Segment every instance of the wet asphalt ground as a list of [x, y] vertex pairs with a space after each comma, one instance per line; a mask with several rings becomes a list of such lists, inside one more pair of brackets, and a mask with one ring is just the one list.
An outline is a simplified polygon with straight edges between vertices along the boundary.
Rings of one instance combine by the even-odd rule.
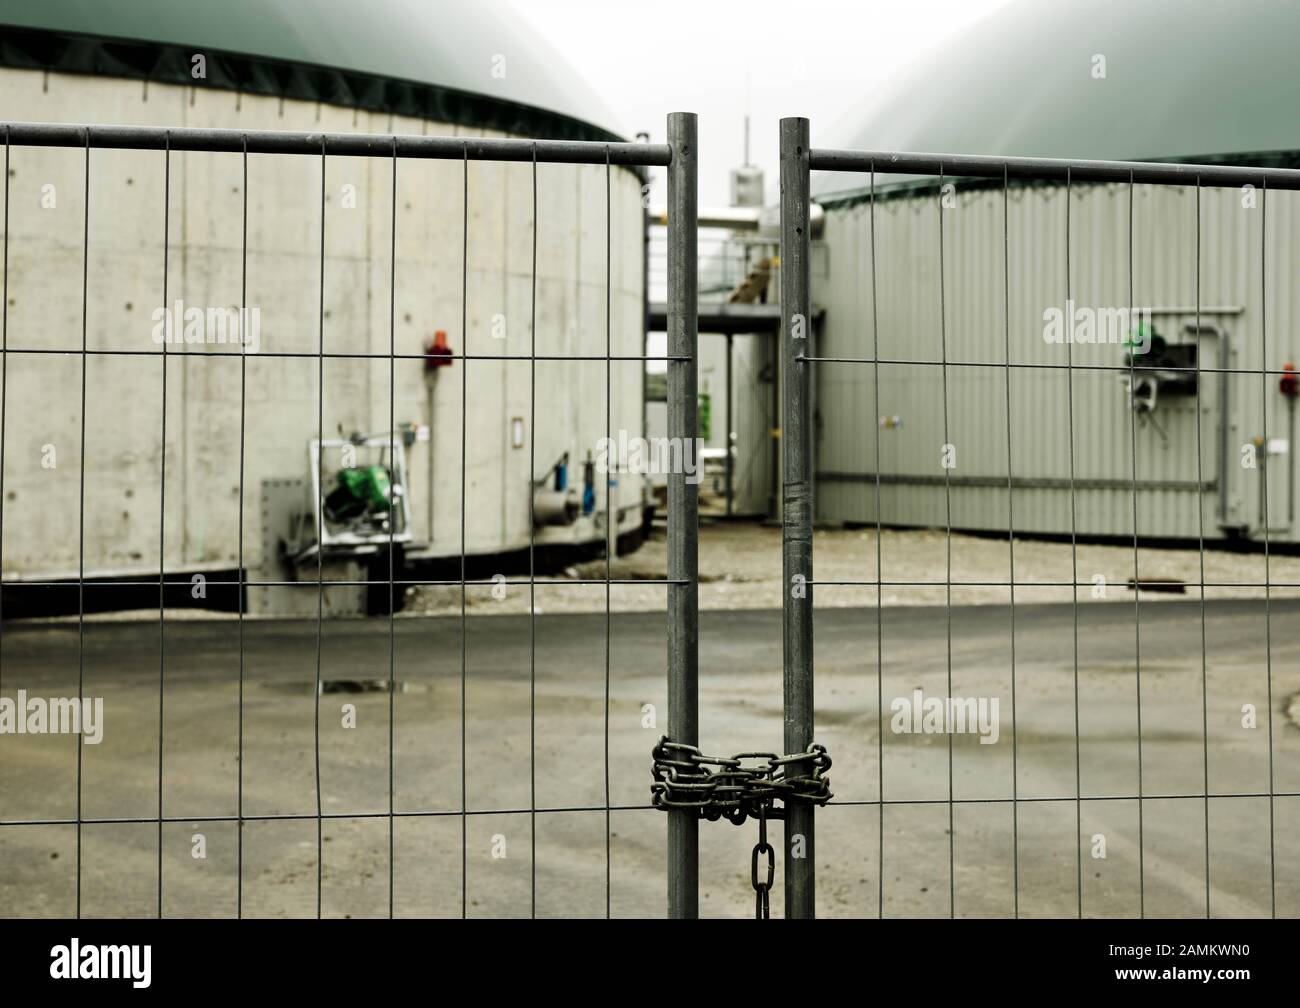
[[[449, 617], [336, 621], [244, 621], [240, 718], [240, 623], [228, 620], [138, 623], [60, 622], [6, 624], [0, 639], [0, 696], [74, 696], [84, 667], [84, 696], [105, 698], [104, 741], [81, 747], [79, 832], [77, 742], [73, 735], [0, 735], [0, 915], [65, 916], [86, 916], [149, 916], [158, 912], [160, 799], [163, 914], [188, 916], [310, 916], [323, 915], [498, 916], [656, 916], [665, 912], [665, 815], [648, 807], [649, 751], [666, 724], [664, 614], [621, 613], [605, 614], [474, 616], [464, 625]], [[1011, 607], [823, 608], [816, 614], [817, 739], [830, 749], [835, 803], [817, 815], [818, 913], [835, 916], [901, 916], [1204, 916], [1236, 916], [1300, 916], [1300, 735], [1293, 698], [1300, 692], [1300, 602], [1226, 601], [1197, 602], [1142, 606], [1136, 634], [1133, 603], [1036, 604], [1026, 588]], [[781, 624], [779, 611], [703, 612], [700, 649], [701, 741], [714, 754], [776, 749], [781, 744]], [[751, 915], [750, 858], [756, 827], [701, 824], [701, 913], [711, 916]], [[998, 699], [999, 736], [894, 733], [890, 703], [920, 688], [924, 695]], [[160, 664], [162, 668], [162, 791], [159, 787]], [[318, 858], [317, 712], [319, 708], [320, 862]], [[246, 816], [241, 846], [233, 820]]]

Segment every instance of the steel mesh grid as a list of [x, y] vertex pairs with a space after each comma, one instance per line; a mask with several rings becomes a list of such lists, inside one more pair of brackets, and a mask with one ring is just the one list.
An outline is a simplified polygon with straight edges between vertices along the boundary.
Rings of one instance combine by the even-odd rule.
[[[691, 583], [682, 577], [614, 579], [607, 549], [604, 578], [566, 579], [566, 584], [604, 587], [603, 805], [538, 805], [536, 786], [536, 505], [530, 493], [527, 578], [468, 578], [466, 551], [468, 363], [475, 360], [529, 362], [529, 472], [536, 473], [537, 361], [605, 363], [605, 437], [612, 437], [613, 363], [656, 361], [694, 369], [694, 352], [649, 356], [613, 353], [612, 167], [670, 167], [673, 157], [669, 145], [478, 138], [9, 123], [5, 125], [3, 300], [0, 316], [0, 500], [4, 499], [5, 406], [10, 355], [75, 355], [81, 359], [78, 496], [77, 644], [78, 702], [85, 691], [85, 588], [122, 586], [122, 581], [87, 578], [85, 564], [85, 471], [87, 360], [93, 357], [159, 356], [161, 365], [162, 443], [166, 444], [167, 365], [170, 354], [165, 340], [157, 351], [88, 347], [92, 149], [161, 151], [163, 159], [163, 305], [167, 305], [171, 235], [171, 164], [173, 151], [221, 151], [241, 156], [240, 311], [248, 305], [248, 154], [283, 154], [320, 159], [318, 352], [258, 351], [268, 358], [317, 360], [317, 467], [323, 462], [325, 363], [332, 359], [389, 362], [389, 450], [395, 442], [396, 361], [425, 359], [425, 355], [396, 353], [398, 165], [405, 157], [461, 161], [461, 332], [467, 334], [470, 226], [469, 171], [471, 163], [503, 160], [531, 167], [530, 345], [528, 354], [447, 353], [445, 360], [461, 362], [459, 579], [407, 579], [396, 577], [393, 522], [388, 541], [387, 811], [325, 811], [322, 799], [320, 720], [325, 587], [374, 585], [373, 581], [324, 578], [323, 550], [317, 548], [316, 581], [259, 580], [245, 576], [244, 532], [247, 354], [241, 340], [239, 390], [238, 579], [209, 579], [207, 586], [238, 589], [238, 729], [235, 815], [168, 815], [164, 806], [164, 738], [167, 659], [165, 589], [192, 582], [166, 575], [165, 521], [159, 525], [157, 811], [155, 816], [88, 816], [83, 814], [83, 740], [77, 735], [75, 817], [0, 818], [0, 827], [76, 826], [76, 917], [82, 917], [82, 830], [85, 825], [128, 824], [157, 825], [156, 914], [163, 917], [163, 825], [169, 823], [230, 823], [236, 825], [235, 916], [244, 917], [244, 824], [254, 822], [316, 822], [315, 913], [323, 916], [323, 824], [329, 820], [387, 819], [387, 905], [390, 918], [395, 907], [395, 823], [399, 820], [461, 818], [461, 917], [469, 915], [467, 823], [472, 816], [527, 814], [530, 820], [530, 913], [537, 916], [536, 817], [545, 814], [603, 812], [605, 833], [604, 912], [611, 915], [611, 811], [648, 810], [652, 806], [611, 803], [609, 745], [611, 586], [661, 584], [671, 593]], [[248, 587], [298, 588], [317, 592], [313, 740], [315, 813], [256, 814], [245, 810], [245, 607]], [[81, 347], [10, 347], [9, 338], [10, 155], [15, 146], [82, 148], [83, 156]], [[460, 586], [459, 684], [460, 809], [401, 810], [395, 808], [395, 590], [419, 586]], [[466, 778], [467, 588], [502, 584], [529, 587], [529, 807], [471, 809]], [[543, 163], [601, 166], [604, 177], [604, 355], [537, 353], [538, 164]], [[388, 256], [388, 353], [325, 351], [327, 164], [331, 155], [387, 160], [391, 171]], [[605, 467], [605, 518], [607, 535], [618, 535], [610, 490], [612, 467]], [[669, 228], [674, 244], [693, 236], [695, 220], [679, 216]], [[0, 581], [0, 587], [67, 587], [67, 581]], [[166, 450], [161, 453], [159, 513], [166, 515]], [[233, 358], [234, 353], [185, 347], [184, 356]], [[669, 539], [681, 539], [682, 523], [670, 515]], [[313, 504], [321, 527], [324, 486]], [[5, 511], [0, 503], [0, 551]], [[391, 510], [396, 489], [390, 484], [388, 497]]]
[[[1211, 916], [1210, 799], [1268, 798], [1269, 915], [1278, 916], [1275, 799], [1295, 797], [1295, 792], [1278, 789], [1275, 783], [1271, 589], [1288, 584], [1271, 579], [1266, 465], [1261, 472], [1264, 581], [1221, 582], [1206, 580], [1204, 510], [1198, 509], [1199, 602], [1202, 790], [1192, 793], [1149, 793], [1144, 787], [1142, 769], [1142, 668], [1136, 415], [1131, 409], [1128, 423], [1132, 511], [1134, 675], [1137, 727], [1137, 793], [1084, 795], [1081, 776], [1079, 709], [1079, 587], [1092, 585], [1079, 579], [1073, 380], [1074, 371], [1123, 371], [1133, 383], [1133, 354], [1125, 366], [1076, 363], [1067, 338], [1065, 364], [1012, 361], [1008, 204], [1011, 181], [1064, 183], [1064, 290], [1068, 304], [1071, 292], [1071, 188], [1078, 179], [1127, 185], [1127, 304], [1134, 305], [1134, 252], [1133, 191], [1138, 182], [1189, 187], [1195, 190], [1195, 329], [1198, 348], [1202, 337], [1201, 195], [1203, 186], [1258, 186], [1261, 194], [1259, 251], [1261, 367], [1255, 368], [1200, 367], [1168, 369], [1187, 373], [1259, 375], [1264, 443], [1268, 441], [1267, 391], [1270, 376], [1293, 371], [1267, 368], [1267, 189], [1300, 189], [1300, 171], [1212, 166], [819, 150], [807, 146], [807, 120], [784, 120], [782, 136], [783, 169], [803, 184], [782, 195], [782, 244], [799, 242], [801, 224], [808, 220], [807, 174], [811, 169], [867, 173], [869, 268], [862, 270], [854, 242], [855, 276], [869, 275], [871, 356], [820, 355], [795, 351], [793, 380], [807, 386], [820, 365], [870, 365], [874, 403], [880, 403], [880, 366], [898, 363], [940, 368], [944, 442], [948, 442], [948, 368], [995, 368], [1005, 370], [1007, 533], [1009, 578], [995, 581], [953, 580], [951, 469], [943, 469], [946, 578], [942, 581], [887, 580], [882, 573], [880, 426], [874, 425], [875, 471], [867, 476], [875, 491], [876, 580], [817, 580], [812, 576], [810, 553], [807, 585], [876, 587], [877, 799], [860, 801], [832, 800], [830, 805], [878, 807], [878, 915], [885, 918], [885, 806], [942, 805], [948, 809], [948, 907], [951, 917], [957, 913], [954, 808], [965, 805], [1008, 805], [1011, 810], [1013, 915], [1021, 916], [1019, 808], [1022, 803], [1069, 803], [1074, 805], [1076, 913], [1084, 916], [1082, 808], [1086, 802], [1135, 801], [1138, 813], [1138, 915], [1147, 916], [1143, 810], [1148, 801], [1202, 799], [1204, 830], [1205, 917]], [[945, 660], [948, 696], [952, 695], [952, 587], [1002, 587], [1010, 590], [1011, 797], [955, 797], [953, 782], [953, 735], [948, 732], [946, 799], [890, 799], [885, 796], [884, 723], [883, 587], [943, 586], [945, 590]], [[877, 287], [876, 207], [878, 174], [920, 173], [939, 178], [935, 199], [942, 200], [946, 179], [972, 177], [1001, 183], [1002, 311], [1005, 361], [953, 359], [947, 342], [943, 205], [938, 206], [938, 299], [939, 360], [881, 356]], [[1224, 792], [1210, 788], [1205, 588], [1227, 586], [1263, 588], [1264, 644], [1267, 704], [1268, 789]], [[1019, 749], [1016, 730], [1016, 587], [1071, 587], [1074, 794], [1027, 796], [1019, 794]], [[1015, 497], [1011, 373], [1017, 369], [1066, 372], [1071, 574], [1069, 581], [1018, 580], [1015, 576]], [[1202, 489], [1201, 382], [1196, 383], [1196, 487]], [[807, 266], [792, 270], [797, 311], [809, 306]], [[811, 536], [811, 526], [792, 528], [787, 510], [784, 536]], [[802, 439], [797, 451], [812, 452], [810, 439]], [[812, 649], [811, 627], [803, 646]], [[782, 339], [791, 340], [788, 320]], [[786, 597], [787, 611], [796, 605]]]

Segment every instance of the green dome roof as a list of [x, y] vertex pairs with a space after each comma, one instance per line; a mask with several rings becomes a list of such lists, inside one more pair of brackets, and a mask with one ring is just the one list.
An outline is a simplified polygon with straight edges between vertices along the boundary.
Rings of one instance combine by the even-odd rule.
[[[1137, 160], [1224, 160], [1251, 163], [1250, 155], [1300, 151], [1300, 76], [1294, 47], [1300, 36], [1300, 5], [1291, 0], [1258, 0], [1246, 5], [1213, 0], [1018, 0], [921, 60], [895, 87], [871, 101], [873, 112], [864, 119], [819, 129], [814, 121], [811, 139], [816, 147], [923, 152]], [[860, 186], [862, 177], [818, 173], [813, 191], [834, 192]], [[1105, 78], [1094, 77], [1095, 56], [1104, 57]]]
[[202, 51], [209, 59], [208, 85], [398, 112], [539, 136], [606, 138], [613, 137], [613, 117], [593, 90], [577, 77], [562, 54], [521, 24], [521, 19], [499, 0], [139, 0], [109, 3], [101, 0], [0, 0], [0, 64], [189, 83], [189, 54]]

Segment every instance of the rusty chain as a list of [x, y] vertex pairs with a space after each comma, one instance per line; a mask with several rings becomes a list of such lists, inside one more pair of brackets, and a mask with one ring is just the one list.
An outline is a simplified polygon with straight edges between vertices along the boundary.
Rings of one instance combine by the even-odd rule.
[[[769, 895], [774, 882], [775, 872], [775, 851], [767, 839], [767, 806], [760, 805], [758, 811], [759, 839], [752, 852], [751, 859], [751, 880], [756, 899], [755, 912], [756, 919], [770, 919]], [[766, 880], [760, 880], [759, 871], [759, 858], [766, 856]]]
[[[700, 818], [715, 821], [724, 818], [738, 826], [751, 816], [759, 822], [759, 839], [751, 855], [751, 879], [756, 899], [756, 918], [769, 918], [769, 895], [775, 876], [775, 852], [767, 840], [767, 819], [784, 819], [785, 805], [792, 803], [824, 805], [832, 798], [827, 773], [832, 763], [825, 747], [814, 743], [803, 753], [782, 756], [767, 752], [744, 752], [731, 757], [708, 757], [696, 746], [670, 741], [665, 735], [653, 749], [652, 805], [663, 810], [695, 811]], [[765, 878], [760, 878], [760, 859], [766, 859]]]

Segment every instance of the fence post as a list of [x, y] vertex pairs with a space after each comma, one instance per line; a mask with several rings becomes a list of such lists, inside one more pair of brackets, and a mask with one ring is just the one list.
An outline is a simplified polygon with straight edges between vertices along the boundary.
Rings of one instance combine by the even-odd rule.
[[[678, 461], [700, 464], [695, 440], [698, 434], [697, 365], [697, 116], [692, 113], [673, 113], [668, 116], [667, 135], [672, 154], [668, 172], [668, 284], [667, 353], [671, 359], [667, 363], [667, 434], [683, 447]], [[668, 724], [667, 735], [675, 742], [698, 745], [698, 485], [688, 480], [684, 465], [676, 465], [667, 477], [667, 516]], [[698, 917], [698, 818], [693, 810], [671, 810], [668, 814], [668, 913], [674, 919], [692, 919]]]
[[[812, 336], [809, 290], [809, 122], [803, 118], [785, 118], [780, 121], [782, 368], [782, 405], [781, 436], [783, 451], [783, 681], [784, 751], [788, 754], [804, 751], [813, 741], [813, 655], [812, 524], [811, 365], [805, 362]], [[814, 806], [802, 803], [787, 803], [785, 826], [785, 911], [787, 919], [815, 917]]]

